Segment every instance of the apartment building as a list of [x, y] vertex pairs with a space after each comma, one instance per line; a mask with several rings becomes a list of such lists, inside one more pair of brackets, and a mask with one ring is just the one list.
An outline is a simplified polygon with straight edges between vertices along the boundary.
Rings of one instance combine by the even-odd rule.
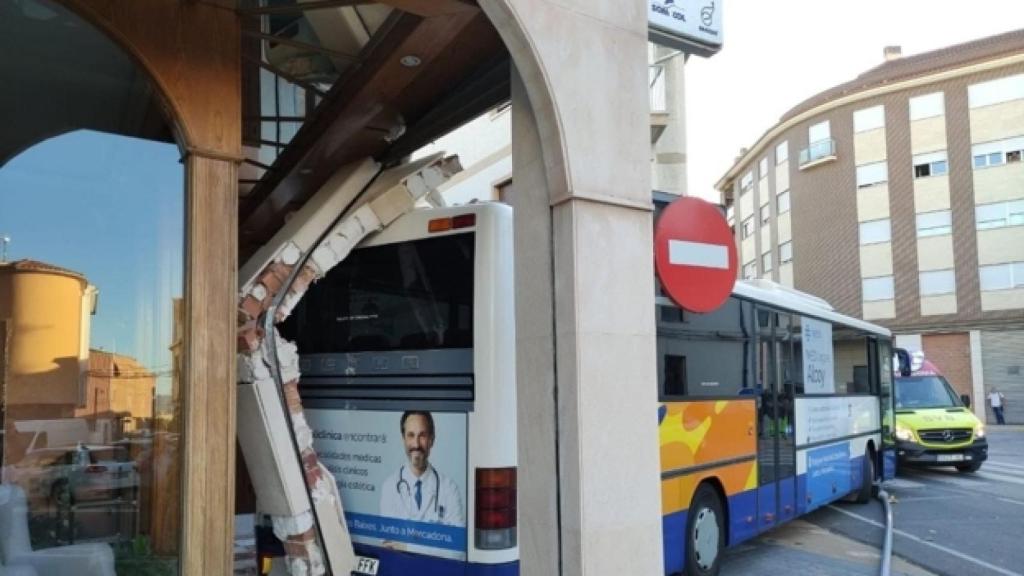
[[716, 185], [733, 218], [743, 277], [771, 279], [826, 298], [837, 310], [891, 327], [902, 345], [921, 350], [942, 368], [957, 389], [971, 396], [976, 413], [989, 413], [983, 398], [993, 386], [1008, 396], [1007, 412], [1010, 422], [1024, 422], [1024, 87], [1024, 31], [1017, 31], [911, 56], [902, 56], [898, 47], [888, 47], [882, 64], [798, 104], [748, 148]]

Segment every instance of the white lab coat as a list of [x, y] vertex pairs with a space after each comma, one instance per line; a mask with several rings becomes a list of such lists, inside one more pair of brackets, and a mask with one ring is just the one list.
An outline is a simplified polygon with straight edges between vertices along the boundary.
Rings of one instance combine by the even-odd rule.
[[[448, 477], [429, 465], [421, 477], [417, 478], [408, 465], [403, 465], [385, 480], [380, 487], [380, 515], [384, 517], [453, 526], [465, 527], [465, 518], [463, 500], [457, 484]], [[414, 497], [415, 491], [415, 482], [421, 480], [421, 503], [418, 508]]]

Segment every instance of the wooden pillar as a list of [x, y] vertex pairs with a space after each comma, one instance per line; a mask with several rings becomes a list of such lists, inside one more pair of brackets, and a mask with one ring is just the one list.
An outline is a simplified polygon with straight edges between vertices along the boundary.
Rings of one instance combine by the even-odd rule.
[[186, 384], [182, 394], [184, 421], [184, 448], [181, 455], [183, 464], [182, 575], [229, 574], [233, 572], [235, 445], [235, 348], [237, 265], [237, 165], [233, 161], [208, 157], [193, 153], [186, 157], [187, 206], [188, 222], [186, 298], [187, 339]]

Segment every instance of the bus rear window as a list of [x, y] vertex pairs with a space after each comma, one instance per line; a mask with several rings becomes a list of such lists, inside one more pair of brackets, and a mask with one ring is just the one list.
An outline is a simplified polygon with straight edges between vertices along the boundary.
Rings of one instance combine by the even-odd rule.
[[474, 270], [474, 233], [464, 233], [358, 249], [320, 281], [312, 286], [281, 329], [282, 335], [297, 342], [301, 354], [378, 351], [466, 348], [472, 347]]

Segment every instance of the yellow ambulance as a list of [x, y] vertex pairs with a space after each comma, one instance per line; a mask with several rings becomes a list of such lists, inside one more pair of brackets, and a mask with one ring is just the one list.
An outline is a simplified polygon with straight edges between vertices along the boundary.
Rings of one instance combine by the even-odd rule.
[[952, 466], [962, 472], [976, 472], [987, 458], [988, 447], [984, 425], [970, 410], [970, 396], [964, 395], [958, 396], [937, 368], [919, 353], [914, 353], [906, 360], [896, 363], [899, 367], [895, 380], [894, 400], [895, 416], [895, 434], [898, 459], [901, 464], [916, 466]]

